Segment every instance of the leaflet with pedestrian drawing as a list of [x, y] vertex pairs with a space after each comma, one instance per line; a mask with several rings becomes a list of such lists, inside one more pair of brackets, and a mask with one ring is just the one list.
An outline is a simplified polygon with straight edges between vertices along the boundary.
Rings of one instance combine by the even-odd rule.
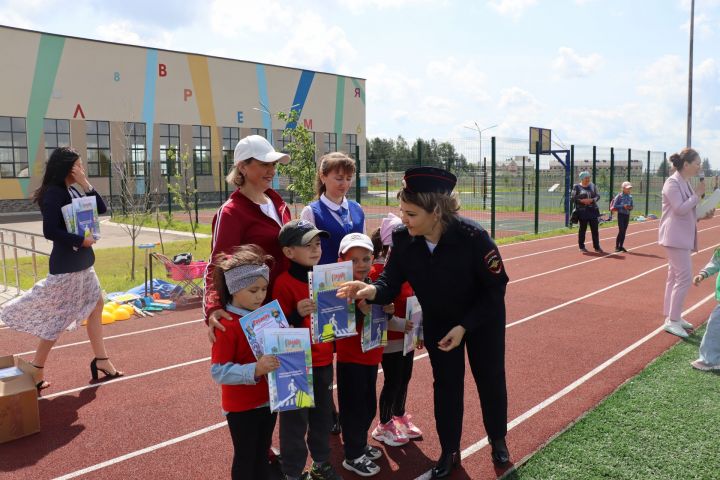
[[416, 296], [407, 297], [406, 306], [406, 319], [412, 322], [413, 325], [411, 330], [405, 332], [404, 337], [403, 354], [406, 355], [414, 350], [422, 339], [422, 310]]
[[375, 348], [381, 347], [387, 344], [388, 314], [383, 311], [384, 305], [371, 304], [371, 309], [368, 315], [364, 316], [361, 343], [362, 352], [366, 352]]
[[312, 360], [310, 336], [308, 328], [269, 328], [264, 331], [264, 343], [266, 354], [277, 356], [281, 366], [276, 370], [268, 374], [269, 395], [271, 411], [283, 411], [304, 408], [311, 408], [315, 406], [314, 398]]
[[356, 335], [355, 310], [355, 305], [352, 300], [339, 298], [335, 295], [340, 285], [353, 279], [352, 266], [351, 260], [332, 264], [319, 265], [313, 266], [313, 271], [309, 273], [310, 294], [316, 305], [316, 310], [311, 314], [312, 336], [313, 343], [331, 342], [338, 338]]
[[277, 300], [273, 301], [240, 318], [240, 325], [257, 360], [264, 354], [263, 342], [264, 336], [264, 330], [271, 328], [288, 328], [289, 325]]

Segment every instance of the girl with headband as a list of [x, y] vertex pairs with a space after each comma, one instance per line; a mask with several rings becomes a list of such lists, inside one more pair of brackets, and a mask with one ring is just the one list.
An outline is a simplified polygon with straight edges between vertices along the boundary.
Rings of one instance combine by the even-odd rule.
[[225, 330], [217, 329], [211, 357], [211, 374], [215, 382], [222, 386], [222, 409], [226, 416], [234, 447], [234, 454], [232, 466], [232, 478], [265, 479], [270, 476], [268, 455], [277, 414], [269, 411], [269, 390], [265, 375], [279, 367], [279, 362], [275, 356], [264, 355], [257, 362], [239, 323], [239, 318], [262, 306], [265, 300], [269, 283], [270, 269], [267, 263], [273, 259], [259, 247], [251, 244], [239, 247], [230, 255], [224, 254], [217, 256], [214, 262], [213, 283], [218, 292], [220, 303], [232, 318], [220, 320]]

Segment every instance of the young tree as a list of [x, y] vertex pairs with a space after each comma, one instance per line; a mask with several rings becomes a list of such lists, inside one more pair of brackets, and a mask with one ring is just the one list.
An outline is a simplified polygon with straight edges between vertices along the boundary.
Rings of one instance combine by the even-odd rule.
[[277, 112], [277, 118], [287, 123], [282, 132], [282, 138], [292, 140], [285, 145], [285, 152], [290, 156], [291, 160], [287, 165], [279, 165], [278, 170], [280, 174], [288, 176], [290, 180], [288, 190], [294, 194], [291, 203], [295, 202], [296, 195], [302, 203], [308, 203], [313, 199], [315, 192], [314, 184], [316, 171], [315, 148], [312, 133], [305, 127], [298, 122], [299, 112], [293, 109], [289, 112]]
[[173, 201], [180, 209], [186, 213], [191, 229], [194, 241], [194, 247], [197, 248], [198, 242], [196, 235], [196, 231], [197, 225], [193, 218], [193, 212], [196, 206], [197, 190], [195, 187], [195, 178], [194, 163], [189, 153], [189, 148], [185, 144], [185, 149], [183, 153], [179, 154], [173, 152], [174, 157], [178, 157], [172, 162], [174, 165], [173, 173], [174, 183], [168, 182], [168, 188], [171, 193]]
[[114, 177], [118, 179], [120, 187], [118, 191], [123, 219], [119, 225], [131, 239], [131, 255], [130, 276], [131, 280], [135, 280], [136, 240], [140, 233], [143, 225], [152, 215], [153, 198], [150, 186], [151, 177], [148, 170], [148, 163], [145, 157], [145, 151], [131, 144], [134, 124], [126, 124], [123, 142], [125, 157], [122, 162], [112, 162]]

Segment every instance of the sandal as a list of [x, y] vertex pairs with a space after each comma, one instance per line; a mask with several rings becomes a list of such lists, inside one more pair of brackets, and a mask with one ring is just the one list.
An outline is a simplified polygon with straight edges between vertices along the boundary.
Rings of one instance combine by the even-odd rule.
[[[51, 383], [48, 382], [43, 379], [36, 383], [36, 387], [38, 394], [39, 396], [41, 392], [41, 391], [50, 387]], [[41, 370], [45, 367], [43, 366], [38, 366], [32, 363], [30, 363], [30, 365], [37, 369]]]
[[117, 378], [124, 376], [124, 373], [116, 369], [113, 373], [103, 368], [97, 366], [97, 361], [101, 361], [110, 360], [107, 357], [103, 358], [99, 358], [95, 357], [90, 365], [91, 373], [93, 380], [98, 380], [99, 376], [98, 372], [101, 371], [104, 375], [104, 379], [108, 379]]

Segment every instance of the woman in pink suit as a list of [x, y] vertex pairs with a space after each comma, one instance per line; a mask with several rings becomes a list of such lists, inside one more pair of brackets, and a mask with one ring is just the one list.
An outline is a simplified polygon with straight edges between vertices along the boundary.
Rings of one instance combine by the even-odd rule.
[[[670, 160], [677, 171], [667, 179], [662, 189], [662, 214], [659, 230], [659, 244], [665, 247], [668, 259], [668, 275], [665, 291], [663, 313], [666, 317], [664, 327], [667, 332], [685, 338], [689, 335], [686, 330], [694, 327], [681, 317], [684, 301], [693, 277], [691, 253], [697, 251], [697, 226], [696, 207], [705, 191], [705, 184], [701, 181], [693, 191], [688, 179], [697, 175], [701, 168], [701, 160], [699, 155], [694, 149], [686, 148], [680, 152], [672, 155]], [[714, 214], [713, 210], [704, 218], [711, 218]]]

